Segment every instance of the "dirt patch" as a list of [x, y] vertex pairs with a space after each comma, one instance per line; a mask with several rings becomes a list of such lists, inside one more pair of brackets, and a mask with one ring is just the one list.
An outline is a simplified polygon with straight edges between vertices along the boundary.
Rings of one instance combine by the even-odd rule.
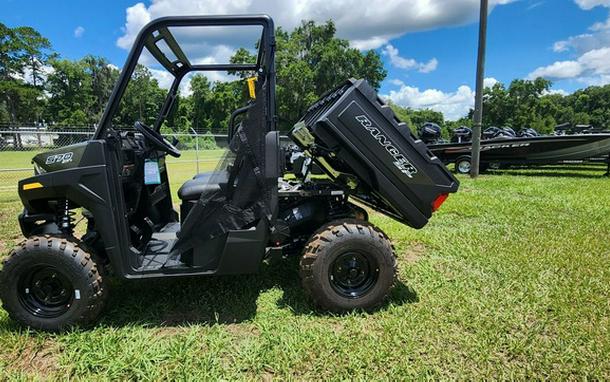
[[275, 377], [274, 374], [272, 370], [266, 367], [261, 376], [262, 381], [266, 382], [270, 382], [274, 380]]
[[408, 248], [403, 255], [403, 258], [406, 262], [413, 263], [417, 261], [424, 255], [426, 251], [426, 247], [423, 244], [419, 243], [415, 243]]
[[59, 349], [49, 341], [45, 341], [41, 343], [35, 343], [29, 340], [23, 347], [11, 360], [7, 362], [7, 369], [14, 372], [20, 372], [24, 374], [48, 377], [54, 373], [59, 369], [59, 364], [57, 356]]
[[251, 324], [228, 324], [223, 326], [231, 335], [239, 337], [258, 336], [260, 333], [259, 329], [255, 326]]

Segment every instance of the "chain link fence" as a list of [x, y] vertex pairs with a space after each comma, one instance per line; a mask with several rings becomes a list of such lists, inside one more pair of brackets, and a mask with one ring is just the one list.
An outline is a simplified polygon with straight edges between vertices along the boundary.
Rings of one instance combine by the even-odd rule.
[[[32, 158], [39, 153], [63, 147], [91, 139], [95, 131], [95, 127], [38, 126], [32, 125], [8, 126], [0, 126], [0, 192], [11, 192], [16, 194], [18, 181], [33, 174]], [[172, 182], [183, 182], [197, 173], [214, 169], [228, 143], [226, 133], [203, 133], [192, 130], [189, 134], [181, 133], [173, 133], [166, 136], [171, 141], [175, 139], [182, 154], [180, 158], [168, 157], [167, 161]], [[286, 144], [291, 141], [283, 135], [281, 143]]]

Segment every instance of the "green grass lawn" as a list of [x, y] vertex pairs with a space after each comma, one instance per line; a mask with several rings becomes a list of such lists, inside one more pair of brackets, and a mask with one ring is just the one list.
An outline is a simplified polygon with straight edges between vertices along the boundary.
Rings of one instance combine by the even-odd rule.
[[[393, 239], [399, 261], [399, 280], [388, 303], [378, 312], [333, 316], [315, 312], [301, 290], [296, 260], [266, 264], [259, 275], [236, 277], [198, 278], [137, 282], [113, 282], [109, 305], [99, 325], [90, 330], [58, 334], [35, 333], [18, 327], [0, 309], [0, 369], [4, 378], [157, 379], [410, 379], [418, 376], [452, 379], [610, 379], [610, 179], [600, 177], [602, 172], [558, 169], [544, 171], [514, 170], [485, 175], [474, 181], [463, 177], [459, 194], [452, 195], [426, 228], [417, 231], [374, 213], [371, 219]], [[14, 193], [0, 193], [0, 248], [3, 254], [20, 238], [15, 216], [21, 208]], [[174, 188], [193, 174], [194, 163], [169, 164]]]

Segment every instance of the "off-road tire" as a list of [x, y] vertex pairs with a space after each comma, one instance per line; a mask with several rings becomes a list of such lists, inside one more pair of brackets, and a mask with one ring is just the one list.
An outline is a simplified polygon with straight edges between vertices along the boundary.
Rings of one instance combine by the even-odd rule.
[[[77, 326], [84, 327], [94, 324], [102, 311], [107, 295], [108, 290], [101, 271], [92, 254], [86, 251], [75, 238], [44, 236], [35, 236], [25, 240], [13, 249], [7, 258], [3, 260], [3, 266], [0, 272], [0, 297], [3, 307], [8, 313], [11, 319], [32, 328], [50, 331], [61, 331]], [[70, 300], [66, 305], [66, 311], [55, 317], [42, 317], [34, 314], [28, 309], [23, 297], [18, 290], [23, 278], [33, 269], [42, 266], [50, 266], [59, 271], [62, 277], [70, 283], [72, 287]]]
[[[300, 271], [303, 287], [318, 308], [327, 311], [338, 313], [359, 309], [370, 311], [380, 306], [386, 299], [394, 284], [397, 272], [397, 265], [393, 247], [389, 239], [380, 229], [365, 221], [350, 219], [331, 222], [325, 225], [315, 232], [306, 245], [300, 263]], [[370, 260], [374, 260], [379, 268], [374, 283], [363, 295], [356, 297], [347, 297], [338, 292], [331, 279], [331, 275], [335, 261], [351, 251], [356, 251], [363, 254]]]

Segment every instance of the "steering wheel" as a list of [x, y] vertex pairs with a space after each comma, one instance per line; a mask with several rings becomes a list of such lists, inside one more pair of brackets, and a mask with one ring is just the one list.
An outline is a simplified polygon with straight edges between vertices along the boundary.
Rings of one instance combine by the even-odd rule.
[[143, 134], [148, 141], [150, 141], [155, 148], [168, 154], [176, 158], [181, 157], [181, 152], [158, 132], [154, 130], [148, 126], [139, 121], [135, 122], [134, 127], [137, 131]]

